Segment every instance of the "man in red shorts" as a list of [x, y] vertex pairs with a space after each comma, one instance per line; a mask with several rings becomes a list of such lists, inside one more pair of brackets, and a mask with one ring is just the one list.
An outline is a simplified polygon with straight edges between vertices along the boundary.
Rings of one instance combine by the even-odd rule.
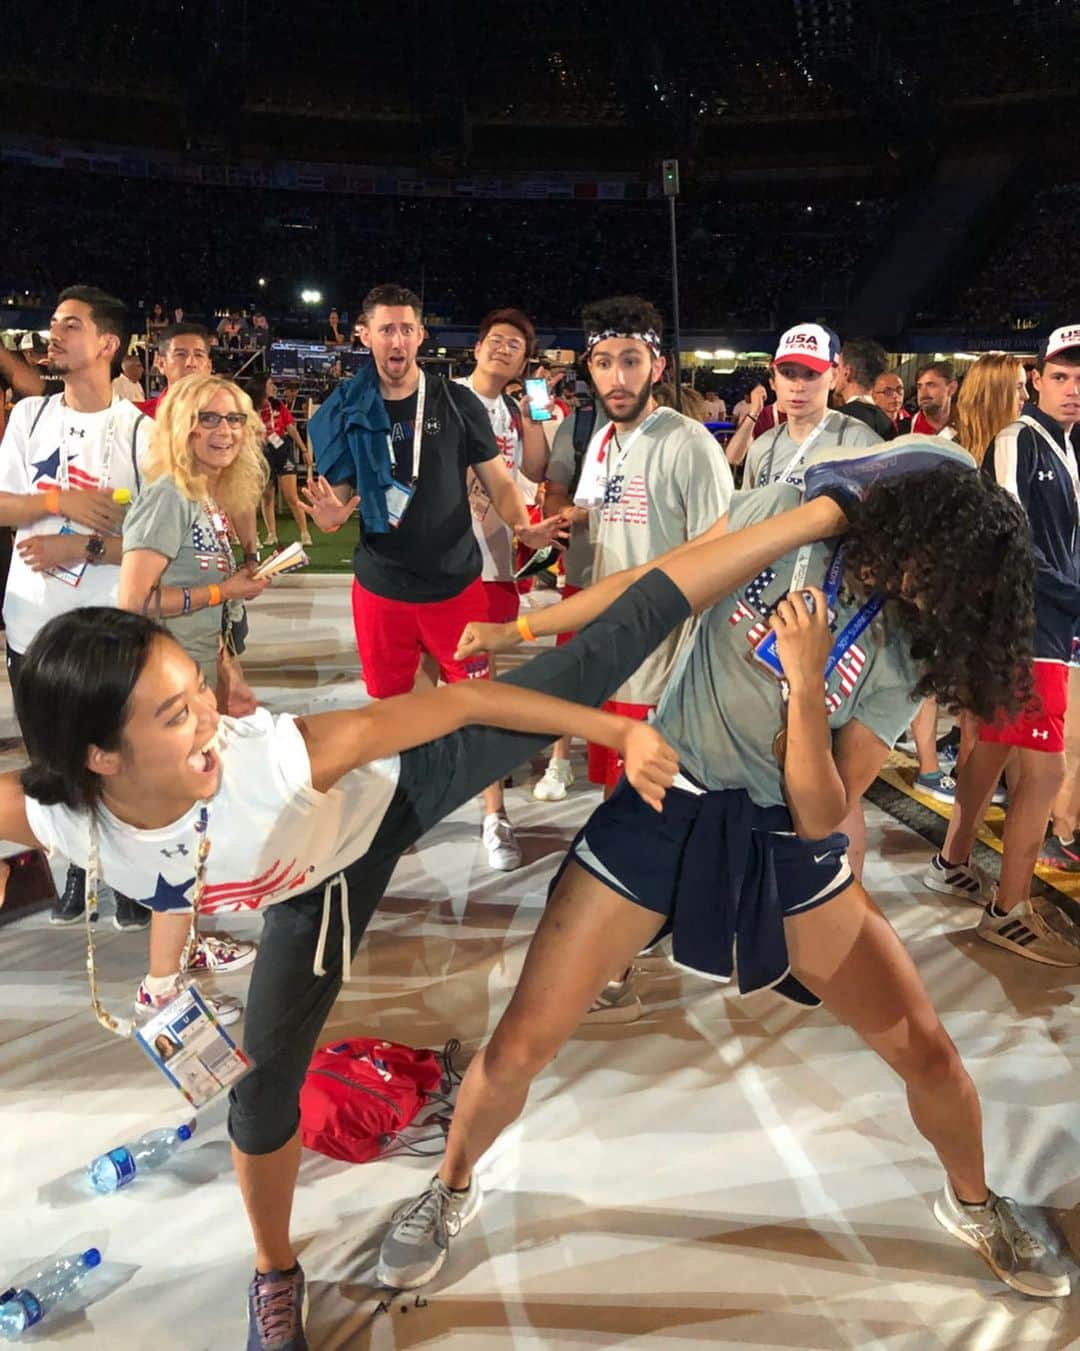
[[1054, 908], [1029, 895], [1034, 868], [1054, 800], [1065, 774], [1064, 730], [1072, 633], [1080, 617], [1080, 548], [1078, 544], [1080, 481], [1077, 468], [1080, 451], [1080, 324], [1057, 328], [1041, 348], [1033, 379], [1039, 398], [995, 438], [983, 462], [983, 470], [1019, 499], [1030, 520], [1035, 570], [1036, 656], [1032, 671], [1033, 705], [1014, 719], [981, 725], [978, 743], [960, 773], [955, 804], [943, 849], [931, 862], [923, 881], [929, 888], [984, 904], [978, 879], [968, 862], [977, 831], [1008, 755], [1017, 749], [1020, 765], [1019, 783], [1010, 796], [1004, 834], [1000, 882], [975, 931], [982, 939], [1019, 955], [1053, 966], [1080, 966], [1080, 933]]
[[[593, 583], [628, 567], [641, 565], [702, 533], [725, 513], [734, 487], [729, 465], [715, 440], [702, 425], [671, 409], [659, 408], [651, 392], [663, 375], [665, 362], [660, 353], [661, 318], [653, 305], [637, 296], [622, 296], [589, 304], [581, 313], [590, 378], [607, 422], [595, 432], [587, 450], [574, 499], [575, 506], [588, 510], [594, 547]], [[688, 638], [691, 626], [683, 626], [660, 645], [606, 707], [643, 721], [655, 707]], [[604, 748], [589, 745], [589, 778], [611, 794], [622, 773], [621, 761]]]
[[[420, 299], [407, 288], [390, 284], [375, 287], [363, 301], [360, 335], [374, 360], [329, 398], [308, 426], [321, 478], [306, 493], [309, 513], [322, 530], [336, 530], [360, 508], [361, 532], [354, 553], [353, 617], [362, 672], [369, 695], [379, 699], [411, 691], [422, 652], [431, 653], [446, 683], [487, 675], [487, 661], [465, 664], [453, 660], [457, 639], [467, 622], [487, 619], [490, 612], [481, 577], [481, 556], [472, 525], [466, 476], [471, 468], [490, 499], [494, 512], [525, 543], [536, 548], [550, 543], [563, 527], [557, 519], [532, 526], [523, 497], [499, 452], [487, 411], [472, 392], [439, 376], [424, 374], [416, 361], [425, 334]], [[485, 816], [484, 839], [494, 866], [507, 867], [505, 816]]]
[[[539, 516], [539, 509], [533, 505], [537, 486], [544, 478], [549, 452], [542, 422], [531, 419], [528, 409], [504, 393], [508, 384], [522, 376], [536, 343], [535, 327], [526, 315], [513, 307], [494, 310], [482, 320], [474, 350], [476, 365], [471, 374], [455, 382], [470, 389], [487, 411], [498, 450], [512, 480], [521, 490], [532, 520]], [[467, 477], [473, 529], [482, 559], [481, 577], [491, 622], [513, 622], [519, 613], [518, 584], [514, 581], [515, 563], [514, 532], [498, 514], [481, 477], [473, 469]], [[502, 781], [491, 784], [484, 794], [484, 840], [492, 867], [509, 871], [521, 865], [522, 853], [505, 809]]]

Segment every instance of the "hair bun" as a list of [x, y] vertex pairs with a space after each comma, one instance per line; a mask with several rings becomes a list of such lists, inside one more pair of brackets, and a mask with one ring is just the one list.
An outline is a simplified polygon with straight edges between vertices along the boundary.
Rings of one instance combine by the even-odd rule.
[[80, 804], [74, 791], [74, 787], [64, 774], [48, 766], [32, 763], [20, 772], [20, 782], [26, 795], [45, 806], [62, 805], [74, 810], [78, 809]]

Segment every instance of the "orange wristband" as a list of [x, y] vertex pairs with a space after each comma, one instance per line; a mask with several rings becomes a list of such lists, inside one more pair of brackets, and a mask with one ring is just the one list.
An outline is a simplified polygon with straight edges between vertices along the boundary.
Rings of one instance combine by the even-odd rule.
[[220, 586], [216, 584], [210, 584], [208, 588], [209, 596], [209, 606], [213, 607], [222, 604], [222, 594]]
[[60, 515], [60, 488], [48, 488], [43, 494], [44, 504], [47, 510], [50, 515]]
[[525, 642], [534, 642], [538, 640], [530, 627], [527, 618], [524, 614], [519, 614], [516, 620], [516, 626], [521, 637]]

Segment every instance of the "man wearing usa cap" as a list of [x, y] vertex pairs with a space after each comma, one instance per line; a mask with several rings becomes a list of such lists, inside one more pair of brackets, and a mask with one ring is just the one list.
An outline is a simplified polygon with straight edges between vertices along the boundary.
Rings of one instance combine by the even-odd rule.
[[1034, 559], [1036, 635], [1032, 674], [1036, 703], [1016, 717], [981, 724], [978, 744], [961, 770], [954, 809], [942, 852], [933, 858], [923, 881], [929, 888], [984, 904], [977, 879], [968, 862], [977, 829], [1008, 755], [1018, 749], [1021, 770], [1006, 819], [1000, 882], [975, 931], [988, 942], [1047, 965], [1080, 966], [1080, 932], [1054, 907], [1028, 893], [1052, 805], [1065, 775], [1064, 723], [1068, 697], [1068, 666], [1074, 629], [1080, 621], [1080, 473], [1080, 324], [1058, 327], [1041, 347], [1032, 379], [1039, 398], [993, 439], [982, 470], [1018, 499], [1029, 518]]
[[786, 414], [786, 422], [754, 441], [747, 456], [743, 487], [755, 488], [780, 480], [802, 488], [804, 463], [811, 450], [840, 445], [851, 447], [877, 445], [883, 439], [864, 423], [844, 413], [829, 409], [829, 396], [836, 383], [841, 346], [837, 333], [821, 325], [809, 323], [789, 328], [780, 339], [772, 365], [778, 410]]

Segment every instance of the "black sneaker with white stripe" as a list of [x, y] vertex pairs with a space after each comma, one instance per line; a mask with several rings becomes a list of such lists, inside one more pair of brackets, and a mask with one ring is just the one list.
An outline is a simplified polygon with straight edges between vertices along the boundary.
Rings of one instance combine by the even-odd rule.
[[1005, 913], [988, 906], [976, 927], [976, 934], [987, 942], [1039, 963], [1059, 967], [1080, 966], [1080, 933], [1070, 919], [1050, 901], [1028, 898]]
[[980, 875], [969, 861], [956, 864], [946, 863], [940, 852], [934, 855], [923, 877], [923, 883], [928, 889], [944, 894], [959, 897], [984, 907], [986, 903]]

